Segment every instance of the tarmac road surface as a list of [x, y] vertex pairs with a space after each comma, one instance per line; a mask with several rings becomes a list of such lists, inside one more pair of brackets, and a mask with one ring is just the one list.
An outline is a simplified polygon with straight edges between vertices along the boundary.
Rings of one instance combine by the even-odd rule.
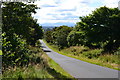
[[[76, 59], [69, 57], [65, 56], [55, 52], [46, 46], [46, 44], [41, 40], [40, 39], [41, 45], [43, 49], [50, 58], [51, 58], [63, 68], [63, 69], [74, 77], [76, 78], [105, 78], [104, 80], [108, 78], [118, 78], [118, 70], [116, 70], [104, 67], [89, 63]], [[117, 79], [112, 79], [113, 80], [119, 80]], [[108, 79], [108, 80], [112, 80], [110, 79]], [[83, 79], [79, 79], [81, 80]], [[92, 80], [94, 79], [90, 79]]]

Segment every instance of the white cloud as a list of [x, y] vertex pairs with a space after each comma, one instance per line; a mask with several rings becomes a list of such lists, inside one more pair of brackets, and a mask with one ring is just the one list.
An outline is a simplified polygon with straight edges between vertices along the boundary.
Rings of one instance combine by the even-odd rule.
[[[70, 23], [68, 22], [75, 23], [79, 21], [79, 15], [80, 16], [84, 16], [89, 14], [94, 10], [99, 7], [103, 6], [112, 7], [117, 7], [118, 5], [118, 1], [120, 0], [101, 0], [103, 1], [99, 0], [89, 0], [88, 2], [85, 0], [39, 0], [41, 1], [36, 1], [35, 4], [38, 4], [36, 5], [42, 9], [36, 10], [37, 12], [37, 14], [33, 15], [37, 20], [38, 18], [38, 23], [42, 24], [49, 23], [67, 22]], [[77, 16], [78, 16], [78, 18], [76, 17]], [[71, 17], [72, 15], [72, 19]], [[75, 17], [73, 17], [74, 15]], [[63, 25], [62, 23], [61, 25]]]
[[120, 0], [108, 0], [110, 1], [106, 0], [103, 0], [103, 4], [107, 6], [108, 7], [115, 8], [113, 7], [118, 7], [118, 3]]

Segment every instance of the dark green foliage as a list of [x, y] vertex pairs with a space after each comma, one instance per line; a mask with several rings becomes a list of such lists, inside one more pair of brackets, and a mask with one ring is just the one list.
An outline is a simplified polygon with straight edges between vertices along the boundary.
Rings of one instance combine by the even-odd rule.
[[[36, 41], [41, 38], [42, 38], [43, 33], [42, 31], [42, 27], [37, 24], [37, 21], [32, 18], [31, 13], [36, 13], [35, 10], [38, 7], [35, 5], [31, 5], [33, 4], [28, 5], [21, 2], [7, 2], [9, 3], [4, 3], [2, 9], [3, 13], [2, 14], [2, 19], [3, 23], [2, 30], [2, 43], [3, 41], [2, 47], [3, 57], [2, 55], [3, 70], [7, 69], [8, 67], [21, 66], [27, 66], [31, 60], [30, 59], [28, 55], [31, 55], [31, 50], [29, 48], [29, 44], [33, 46], [35, 46]], [[38, 58], [36, 62], [40, 61], [38, 60]]]
[[30, 35], [31, 35], [27, 40], [31, 45], [35, 46], [36, 41], [40, 39], [42, 39], [43, 33], [42, 26], [40, 26], [37, 24], [35, 25], [34, 26], [33, 30], [32, 30]]
[[25, 39], [26, 39], [28, 44], [30, 44], [34, 45], [36, 40], [37, 40], [42, 37], [42, 30], [37, 23], [38, 22], [31, 17], [31, 13], [36, 13], [35, 10], [36, 8], [37, 10], [37, 6], [30, 4], [32, 5], [27, 5], [23, 3], [19, 2], [13, 2], [9, 3], [4, 3], [5, 6], [2, 9], [3, 13], [2, 14], [3, 24], [4, 24], [2, 28], [4, 32], [5, 30], [6, 34], [12, 35], [13, 33], [17, 33], [16, 34], [21, 36]]
[[68, 45], [70, 46], [83, 45], [84, 45], [84, 37], [82, 32], [76, 31], [71, 31], [67, 37]]
[[53, 31], [46, 31], [44, 35], [45, 40], [49, 43], [53, 43], [52, 32]]
[[[87, 46], [91, 48], [104, 48], [104, 51], [107, 52], [112, 52], [117, 50], [120, 45], [120, 31], [119, 33], [120, 29], [120, 10], [119, 10], [116, 8], [109, 8], [105, 7], [101, 7], [92, 12], [92, 14], [87, 15], [89, 16], [80, 17], [81, 21], [76, 24], [74, 31], [74, 33], [72, 32], [69, 34], [68, 39], [69, 43], [74, 42], [70, 45], [81, 44]], [[75, 33], [78, 32], [82, 34], [79, 34], [79, 38], [78, 36], [77, 38]], [[76, 36], [77, 39], [75, 39]], [[83, 42], [80, 42], [81, 41]]]
[[81, 54], [90, 59], [93, 58], [98, 58], [100, 55], [102, 50], [96, 49], [94, 50], [86, 51], [85, 53], [85, 51]]
[[2, 61], [3, 65], [2, 63], [3, 70], [9, 67], [10, 66], [14, 67], [15, 66], [19, 65], [23, 66], [24, 65], [28, 65], [28, 60], [29, 50], [26, 45], [26, 41], [22, 39], [19, 37], [17, 36], [19, 35], [13, 34], [13, 36], [7, 36], [6, 33], [3, 33], [2, 36], [3, 37], [2, 40], [3, 43], [2, 48], [3, 56], [2, 57]]
[[90, 42], [94, 43], [98, 43], [102, 42], [102, 43], [106, 42], [105, 48], [104, 46], [105, 51], [109, 51], [116, 50], [120, 45], [120, 32], [119, 34], [120, 26], [120, 15], [119, 17], [120, 12], [117, 8], [111, 9], [113, 8], [102, 7], [98, 9], [97, 9], [94, 11], [93, 12], [91, 15], [84, 17], [81, 18], [81, 20], [82, 20], [80, 24], [86, 24], [83, 26], [81, 25], [82, 28], [80, 29], [86, 32], [86, 35], [89, 41]]
[[67, 42], [68, 44], [67, 40], [67, 37], [70, 32], [72, 29], [73, 28], [65, 26], [61, 26], [57, 28], [55, 32], [56, 32], [56, 37], [55, 35], [56, 39], [56, 41], [57, 45], [61, 48], [66, 47], [68, 46]]
[[67, 42], [68, 44], [67, 39], [67, 37], [70, 32], [72, 29], [71, 27], [65, 26], [59, 26], [61, 27], [56, 27], [51, 31], [47, 31], [45, 34], [45, 38], [47, 42], [52, 42], [52, 43], [57, 45], [58, 47], [59, 45], [59, 49], [61, 49], [68, 46]]
[[111, 53], [117, 51], [120, 46], [120, 10], [117, 8], [108, 8], [104, 6], [105, 7], [101, 7], [92, 12], [93, 13], [86, 16], [80, 17], [81, 21], [76, 23], [76, 26], [73, 28], [71, 28], [64, 26], [57, 27], [52, 30], [45, 33], [45, 38], [47, 42], [50, 42], [59, 46], [60, 49], [64, 47], [80, 45], [83, 45], [89, 47], [91, 49], [102, 48], [104, 49], [103, 54], [104, 52]]

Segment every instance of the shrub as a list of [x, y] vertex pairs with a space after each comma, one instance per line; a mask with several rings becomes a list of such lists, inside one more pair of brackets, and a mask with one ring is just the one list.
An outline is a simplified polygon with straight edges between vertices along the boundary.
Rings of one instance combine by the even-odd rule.
[[105, 62], [116, 63], [116, 64], [120, 64], [119, 58], [118, 55], [110, 55], [106, 54], [108, 55], [103, 55], [99, 57], [99, 59]]
[[20, 66], [24, 65], [27, 65], [29, 57], [28, 59], [29, 52], [30, 54], [28, 47], [27, 49], [26, 41], [22, 39], [17, 35], [15, 34], [12, 36], [7, 36], [4, 32], [2, 35], [3, 38], [2, 39], [3, 44], [2, 47], [3, 56], [2, 57], [2, 61], [3, 65], [2, 65], [4, 69], [3, 70], [10, 66], [14, 67], [15, 66], [22, 65]]
[[92, 58], [98, 58], [100, 55], [102, 50], [100, 49], [94, 49], [96, 50], [92, 50], [85, 52], [82, 53], [83, 55], [91, 59]]

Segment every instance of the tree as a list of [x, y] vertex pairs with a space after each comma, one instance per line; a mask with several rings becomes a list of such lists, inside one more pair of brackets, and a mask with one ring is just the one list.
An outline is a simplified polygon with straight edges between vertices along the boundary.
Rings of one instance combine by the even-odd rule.
[[4, 68], [3, 70], [8, 67], [11, 66], [12, 66], [27, 65], [29, 61], [28, 54], [29, 56], [31, 52], [30, 51], [28, 47], [29, 43], [30, 44], [34, 46], [37, 39], [42, 38], [43, 33], [42, 32], [42, 27], [37, 24], [37, 21], [32, 18], [31, 13], [35, 13], [35, 9], [37, 9], [37, 6], [35, 5], [30, 4], [30, 5], [25, 4], [21, 2], [6, 2], [8, 3], [4, 3], [2, 9], [2, 23], [3, 21], [2, 30], [2, 51], [3, 53], [2, 58], [3, 68]]
[[56, 29], [55, 34], [56, 32], [55, 38], [56, 36], [56, 42], [60, 49], [61, 49], [68, 46], [67, 42], [68, 44], [67, 39], [67, 37], [70, 32], [72, 29], [71, 27], [65, 26], [61, 26], [57, 28]]
[[[28, 44], [32, 44], [34, 45], [36, 40], [34, 39], [39, 39], [37, 38], [35, 38], [36, 34], [39, 34], [39, 37], [40, 39], [41, 38], [43, 34], [42, 35], [41, 27], [38, 27], [40, 26], [36, 23], [38, 22], [32, 18], [31, 13], [36, 13], [35, 10], [35, 9], [39, 9], [38, 8], [37, 6], [32, 4], [28, 5], [25, 4], [21, 2], [11, 2], [9, 3], [4, 3], [4, 7], [2, 9], [3, 13], [2, 14], [3, 24], [4, 24], [2, 28], [5, 33], [6, 31], [6, 35], [10, 36], [14, 34], [15, 32], [18, 36], [19, 35], [25, 39], [26, 39]], [[39, 31], [36, 30], [39, 29]], [[35, 32], [37, 31], [38, 33]]]
[[71, 31], [67, 37], [68, 45], [70, 46], [83, 45], [84, 45], [84, 41], [85, 43], [84, 39], [83, 32], [77, 31], [73, 31], [75, 30]]
[[64, 25], [62, 26], [53, 28], [53, 30], [51, 31], [47, 31], [45, 34], [45, 38], [47, 42], [51, 42], [59, 47], [59, 49], [61, 49], [68, 46], [67, 37], [70, 32], [72, 29], [71, 27], [65, 26]]
[[44, 35], [45, 40], [49, 43], [53, 43], [52, 32], [53, 31], [46, 31]]
[[89, 16], [80, 17], [81, 21], [80, 23], [79, 21], [80, 29], [80, 30], [84, 32], [87, 40], [88, 40], [88, 43], [94, 45], [94, 44], [99, 45], [102, 43], [104, 44], [104, 50], [106, 51], [110, 51], [108, 52], [112, 51], [117, 50], [117, 49], [120, 45], [120, 32], [119, 34], [120, 26], [120, 10], [116, 8], [109, 8], [105, 7], [101, 7], [92, 12], [92, 14], [87, 15]]

